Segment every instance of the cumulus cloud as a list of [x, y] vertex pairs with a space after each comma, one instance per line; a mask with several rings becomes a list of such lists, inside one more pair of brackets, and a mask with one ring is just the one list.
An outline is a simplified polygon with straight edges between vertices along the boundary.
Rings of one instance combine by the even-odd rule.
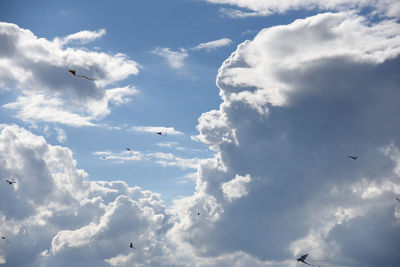
[[[351, 13], [326, 13], [295, 21], [290, 24], [263, 29], [253, 40], [243, 42], [222, 65], [218, 73], [217, 82], [223, 102], [219, 109], [204, 113], [199, 120], [197, 138], [217, 151], [216, 157], [203, 162], [198, 172], [195, 195], [175, 202], [175, 209], [183, 213], [195, 210], [208, 214], [203, 224], [189, 216], [175, 224], [171, 232], [176, 233], [177, 239], [192, 245], [197, 254], [207, 258], [225, 255], [233, 255], [239, 251], [272, 266], [295, 266], [295, 257], [308, 252], [312, 261], [323, 260], [322, 266], [376, 266], [381, 262], [388, 266], [395, 266], [400, 259], [398, 253], [385, 249], [398, 246], [399, 223], [396, 214], [395, 197], [399, 190], [398, 153], [400, 143], [397, 119], [391, 116], [400, 112], [397, 70], [400, 66], [400, 27], [396, 21], [388, 20], [372, 23], [365, 18]], [[352, 154], [359, 155], [358, 160], [354, 161], [345, 157]], [[365, 237], [368, 232], [373, 233], [371, 239]]]
[[[100, 37], [105, 34], [105, 30], [94, 32], [83, 31], [66, 37], [64, 43], [58, 38], [52, 41], [35, 36], [31, 31], [21, 28], [14, 24], [8, 23], [0, 23], [0, 83], [5, 90], [17, 92], [18, 97], [16, 101], [3, 106], [17, 111], [17, 117], [25, 121], [35, 121], [56, 122], [76, 126], [92, 126], [96, 124], [94, 121], [102, 118], [110, 113], [108, 106], [108, 100], [120, 103], [126, 100], [123, 96], [132, 95], [132, 88], [128, 86], [124, 89], [112, 90], [107, 95], [104, 87], [112, 83], [120, 81], [131, 75], [138, 73], [139, 65], [122, 54], [113, 55], [77, 48], [67, 47], [68, 42], [74, 40], [88, 41]], [[71, 75], [68, 70], [73, 69], [85, 76], [96, 77], [95, 82]]]
[[[14, 177], [17, 182], [14, 186], [8, 186], [3, 183], [0, 187], [0, 221], [2, 234], [7, 233], [8, 244], [1, 247], [0, 259], [7, 266], [70, 266], [72, 263], [77, 266], [127, 266], [152, 264], [162, 266], [162, 262], [157, 263], [163, 256], [163, 246], [161, 241], [169, 227], [168, 220], [169, 216], [159, 194], [136, 187], [130, 187], [123, 181], [108, 182], [87, 180], [88, 174], [83, 170], [77, 169], [71, 151], [65, 147], [48, 145], [44, 139], [16, 126], [2, 125], [0, 132], [0, 166], [2, 178]], [[134, 254], [130, 251], [129, 242], [134, 242], [137, 249]]]

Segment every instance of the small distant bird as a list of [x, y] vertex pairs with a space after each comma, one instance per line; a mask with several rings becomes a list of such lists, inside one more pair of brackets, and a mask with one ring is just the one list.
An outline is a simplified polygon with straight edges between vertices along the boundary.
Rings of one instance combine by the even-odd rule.
[[358, 156], [346, 156], [351, 159], [356, 160], [358, 159]]
[[161, 136], [162, 134], [162, 132], [157, 132], [157, 134]]
[[5, 181], [10, 185], [14, 184], [15, 182], [16, 184], [16, 181], [8, 180]]
[[126, 148], [127, 151], [131, 151], [131, 149], [130, 148]]
[[73, 70], [71, 69], [67, 71], [71, 72], [70, 73], [76, 77], [80, 77], [93, 81], [97, 80], [96, 79], [88, 77], [88, 76], [81, 75], [77, 75], [76, 72], [76, 70]]
[[398, 197], [396, 197], [396, 199], [399, 203], [400, 205], [400, 198]]
[[197, 215], [199, 216], [200, 214], [198, 211]]
[[131, 242], [129, 247], [135, 250], [135, 248], [132, 242]]
[[4, 235], [3, 237], [2, 235], [2, 240], [5, 240], [8, 244], [9, 242]]
[[106, 158], [107, 157], [103, 156], [102, 159], [105, 160]]

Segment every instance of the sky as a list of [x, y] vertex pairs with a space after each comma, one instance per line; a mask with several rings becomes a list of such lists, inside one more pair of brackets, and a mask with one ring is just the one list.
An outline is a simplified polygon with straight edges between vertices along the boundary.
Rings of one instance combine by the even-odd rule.
[[274, 0], [44, 1], [3, 0], [0, 4], [0, 230], [0, 265], [13, 267], [82, 266], [197, 266], [246, 266], [293, 267], [306, 265], [295, 260], [307, 253], [306, 263], [316, 266], [336, 267], [397, 266], [400, 261], [400, 193], [400, 101], [400, 2], [393, 0], [308, 0], [302, 1]]

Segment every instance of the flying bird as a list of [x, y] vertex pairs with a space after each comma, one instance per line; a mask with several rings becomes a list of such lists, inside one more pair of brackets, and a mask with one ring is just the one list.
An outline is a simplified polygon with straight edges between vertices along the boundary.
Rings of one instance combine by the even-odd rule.
[[157, 134], [161, 136], [162, 134], [162, 132], [157, 132]]
[[107, 157], [103, 156], [102, 159], [105, 160], [106, 158]]
[[353, 160], [357, 160], [358, 158], [358, 156], [346, 156], [349, 158]]
[[130, 148], [126, 148], [127, 151], [131, 151], [131, 149]]
[[10, 185], [13, 185], [11, 184], [16, 183], [16, 181], [8, 180], [5, 181]]
[[197, 215], [199, 216], [200, 214], [198, 211]]
[[97, 80], [95, 78], [91, 78], [87, 76], [82, 75], [78, 75], [76, 74], [76, 70], [73, 70], [72, 69], [68, 70], [70, 73], [76, 77], [80, 77], [93, 81]]
[[2, 235], [2, 240], [5, 240], [8, 244], [9, 242], [4, 235], [3, 237]]
[[132, 242], [131, 242], [129, 247], [133, 249], [135, 249], [135, 248]]
[[400, 198], [398, 197], [396, 197], [396, 199], [399, 203], [400, 205]]

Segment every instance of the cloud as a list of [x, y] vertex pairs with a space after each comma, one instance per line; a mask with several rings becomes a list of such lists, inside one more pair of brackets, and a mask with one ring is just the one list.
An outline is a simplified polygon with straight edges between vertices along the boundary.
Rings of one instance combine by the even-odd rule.
[[237, 176], [233, 179], [227, 182], [221, 184], [221, 188], [224, 195], [229, 201], [231, 201], [236, 198], [240, 198], [247, 195], [248, 193], [248, 189], [247, 191], [246, 184], [247, 184], [251, 181], [251, 177], [249, 175], [243, 176], [235, 175]]
[[[296, 21], [290, 24], [263, 29], [254, 39], [242, 43], [220, 67], [216, 81], [223, 101], [219, 108], [205, 113], [199, 119], [197, 139], [216, 150], [214, 157], [200, 161], [196, 176], [196, 191], [193, 195], [176, 199], [170, 208], [166, 208], [159, 194], [136, 187], [130, 187], [123, 181], [89, 181], [87, 172], [76, 168], [77, 163], [68, 148], [50, 145], [43, 139], [17, 126], [1, 125], [0, 137], [0, 173], [6, 177], [14, 176], [17, 182], [12, 188], [6, 184], [0, 186], [0, 222], [12, 242], [0, 254], [0, 260], [11, 266], [146, 266], [296, 266], [295, 257], [307, 253], [314, 264], [322, 260], [321, 266], [396, 266], [400, 259], [397, 251], [400, 229], [397, 203], [394, 198], [400, 191], [400, 146], [398, 117], [392, 115], [400, 112], [399, 98], [400, 36], [398, 24], [395, 20], [372, 22], [353, 13], [327, 13]], [[154, 159], [175, 161], [174, 155], [161, 153], [153, 155]], [[129, 249], [128, 242], [135, 242], [137, 248], [133, 254]], [[348, 159], [347, 154], [360, 156], [356, 161]], [[111, 155], [107, 150], [97, 155]]]
[[[0, 260], [8, 266], [68, 266], [72, 263], [77, 266], [111, 266], [126, 266], [150, 264], [160, 266], [169, 261], [162, 241], [169, 227], [167, 212], [159, 194], [136, 187], [129, 187], [125, 182], [119, 181], [108, 182], [87, 180], [88, 174], [83, 170], [76, 168], [76, 163], [69, 148], [48, 145], [43, 137], [36, 136], [22, 128], [11, 125], [1, 125], [0, 136], [0, 171], [3, 179], [5, 175], [15, 177], [17, 184], [10, 186], [2, 184], [0, 188], [0, 221], [2, 233], [7, 233], [8, 245], [1, 247]], [[137, 249], [133, 254], [129, 247], [129, 242], [134, 242]]]
[[[15, 92], [18, 97], [16, 101], [3, 106], [16, 110], [19, 118], [25, 121], [37, 121], [54, 122], [76, 126], [85, 126], [96, 125], [94, 121], [102, 118], [110, 113], [108, 106], [108, 100], [104, 86], [123, 80], [131, 75], [137, 74], [140, 66], [134, 61], [130, 60], [123, 54], [112, 55], [105, 53], [91, 51], [87, 49], [68, 47], [66, 43], [59, 42], [60, 38], [50, 41], [44, 38], [39, 38], [30, 31], [9, 23], [0, 23], [0, 83], [6, 90]], [[97, 32], [90, 32], [84, 31], [68, 36], [65, 40], [82, 40], [86, 41], [98, 38], [105, 34], [104, 29]], [[95, 82], [71, 75], [67, 70], [72, 69], [83, 75], [96, 78]], [[119, 89], [119, 99], [115, 94], [111, 101], [116, 101], [124, 99], [121, 94], [123, 89]], [[125, 95], [133, 92], [130, 86], [124, 88]], [[32, 104], [27, 100], [34, 97]], [[62, 116], [54, 116], [58, 113]]]
[[353, 10], [360, 10], [364, 8], [371, 8], [373, 14], [382, 14], [391, 17], [398, 17], [400, 14], [400, 4], [395, 0], [384, 1], [370, 0], [342, 1], [344, 0], [327, 0], [329, 1], [317, 0], [294, 1], [286, 0], [282, 1], [272, 0], [274, 1], [266, 0], [250, 0], [246, 1], [238, 0], [205, 0], [205, 1], [216, 4], [226, 4], [245, 9], [245, 10], [226, 8], [221, 9], [222, 13], [230, 17], [242, 18], [256, 16], [265, 16], [277, 13], [284, 13], [291, 10], [308, 10], [317, 9], [323, 11], [330, 11], [334, 10], [338, 11]]
[[159, 126], [161, 127], [155, 126], [135, 126], [130, 128], [131, 131], [142, 132], [154, 133], [161, 132], [162, 134], [173, 135], [182, 135], [183, 133], [174, 129], [173, 127], [165, 127]]
[[226, 37], [221, 39], [212, 41], [204, 43], [200, 43], [200, 44], [192, 48], [188, 49], [181, 48], [177, 51], [171, 50], [170, 48], [166, 48], [158, 47], [150, 52], [154, 54], [162, 57], [166, 59], [169, 66], [174, 69], [183, 69], [184, 65], [184, 61], [189, 55], [189, 51], [192, 50], [197, 51], [201, 50], [212, 51], [218, 48], [230, 45], [232, 41]]
[[211, 51], [221, 47], [227, 46], [231, 44], [233, 42], [229, 39], [227, 38], [223, 38], [221, 39], [204, 43], [200, 43], [200, 44], [192, 48], [192, 50], [203, 50]]
[[190, 158], [180, 157], [173, 154], [172, 153], [156, 152], [145, 153], [131, 149], [130, 151], [125, 151], [118, 153], [114, 153], [110, 151], [98, 151], [93, 153], [93, 155], [100, 156], [102, 159], [111, 160], [117, 163], [123, 163], [129, 161], [151, 161], [164, 167], [177, 167], [183, 169], [197, 169], [201, 163], [205, 159], [195, 158]]
[[[324, 13], [288, 24], [264, 29], [252, 40], [242, 43], [222, 65], [218, 72], [217, 83], [223, 101], [219, 109], [202, 114], [198, 126], [199, 134], [196, 138], [216, 150], [215, 158], [204, 161], [198, 171], [195, 195], [175, 201], [174, 208], [182, 219], [170, 229], [176, 239], [191, 245], [196, 254], [205, 258], [215, 258], [240, 252], [262, 262], [286, 266], [295, 265], [294, 258], [308, 252], [312, 261], [323, 260], [322, 266], [376, 266], [381, 261], [388, 266], [394, 266], [400, 260], [397, 251], [388, 251], [386, 247], [397, 247], [399, 227], [394, 197], [399, 193], [400, 180], [398, 168], [400, 144], [398, 122], [392, 115], [400, 111], [398, 86], [399, 82], [398, 70], [400, 66], [400, 27], [395, 20], [385, 20], [372, 23], [364, 17], [349, 13]], [[203, 222], [184, 214], [193, 210], [206, 214]], [[360, 156], [356, 161], [346, 158], [352, 154]], [[371, 240], [364, 235], [370, 232], [374, 234]]]
[[158, 47], [151, 52], [154, 54], [160, 56], [166, 59], [168, 64], [171, 68], [178, 69], [180, 69], [184, 67], [184, 59], [188, 57], [188, 52], [187, 54], [186, 50], [182, 49], [179, 51], [174, 51], [169, 48], [164, 48]]
[[47, 97], [46, 95], [34, 94], [32, 95], [31, 94], [24, 96], [19, 96], [16, 102], [14, 102], [3, 105], [3, 108], [19, 110], [16, 117], [24, 121], [33, 123], [36, 121], [43, 121], [53, 123], [60, 123], [75, 127], [88, 126], [93, 126], [97, 125], [91, 122], [94, 117], [85, 116], [69, 111], [73, 108], [65, 108], [66, 104], [63, 100], [59, 98], [55, 98]]
[[55, 130], [57, 134], [57, 139], [60, 143], [64, 143], [67, 139], [67, 136], [64, 130], [59, 128], [55, 128]]
[[130, 86], [129, 86], [124, 87], [111, 89], [106, 90], [106, 95], [109, 102], [118, 105], [120, 105], [125, 104], [133, 100], [129, 97], [138, 94], [138, 90]]
[[64, 45], [73, 42], [78, 42], [82, 44], [87, 44], [85, 43], [91, 42], [101, 37], [106, 34], [106, 30], [105, 29], [101, 29], [97, 31], [88, 31], [86, 30], [71, 34], [63, 38], [56, 38], [55, 41], [60, 43]]

